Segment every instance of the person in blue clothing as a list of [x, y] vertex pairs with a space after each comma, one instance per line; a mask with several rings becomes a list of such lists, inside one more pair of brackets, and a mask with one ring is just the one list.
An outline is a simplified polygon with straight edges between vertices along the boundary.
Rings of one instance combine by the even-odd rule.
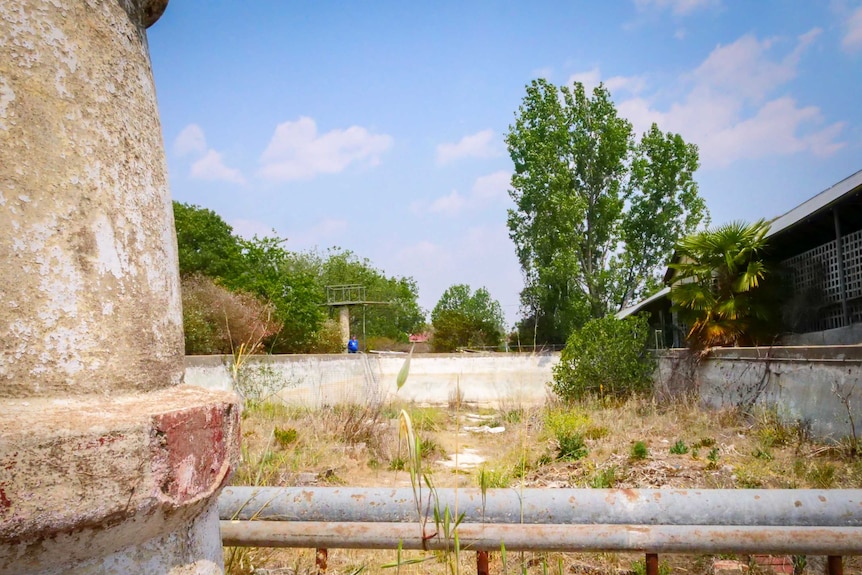
[[357, 353], [358, 351], [358, 341], [355, 335], [353, 335], [349, 341], [347, 346], [348, 350], [348, 353]]

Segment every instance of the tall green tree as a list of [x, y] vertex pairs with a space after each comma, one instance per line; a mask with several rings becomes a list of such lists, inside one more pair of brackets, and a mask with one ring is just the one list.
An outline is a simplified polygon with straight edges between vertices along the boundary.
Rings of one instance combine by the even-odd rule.
[[375, 268], [367, 258], [360, 258], [351, 251], [332, 248], [327, 253], [322, 265], [321, 282], [324, 286], [356, 284], [364, 286], [366, 300], [380, 303], [366, 306], [364, 310], [357, 310], [351, 316], [351, 329], [353, 333], [364, 333], [369, 337], [384, 337], [394, 341], [406, 343], [409, 334], [421, 330], [425, 322], [425, 313], [418, 304], [418, 287], [412, 278], [389, 277], [383, 272]]
[[509, 210], [508, 226], [523, 271], [525, 286], [522, 296], [522, 310], [527, 316], [521, 326], [532, 323], [538, 341], [564, 343], [569, 333], [590, 318], [599, 318], [628, 306], [657, 286], [660, 269], [670, 256], [675, 242], [683, 235], [693, 232], [708, 213], [692, 176], [698, 166], [697, 146], [685, 143], [679, 135], [661, 132], [655, 124], [639, 140], [634, 137], [631, 124], [618, 114], [607, 89], [600, 85], [589, 96], [581, 83], [558, 87], [544, 80], [534, 80], [530, 85], [505, 139], [515, 167], [510, 192], [516, 208]]
[[493, 299], [484, 287], [472, 292], [470, 286], [465, 284], [458, 284], [450, 287], [444, 292], [432, 312], [433, 335], [432, 344], [434, 351], [444, 352], [453, 351], [460, 347], [497, 347], [502, 343], [504, 332], [504, 320], [501, 306], [498, 301]]
[[716, 346], [757, 343], [773, 337], [775, 332], [773, 316], [777, 316], [779, 305], [776, 298], [764, 292], [762, 284], [768, 272], [763, 258], [769, 224], [763, 220], [749, 224], [737, 221], [682, 238], [677, 247], [677, 262], [669, 265], [675, 272], [670, 295], [675, 311], [679, 312], [681, 320], [690, 327], [687, 338], [690, 346], [699, 349]]
[[325, 318], [324, 310], [325, 296], [323, 288], [320, 284], [314, 264], [302, 255], [290, 252], [281, 247], [284, 241], [273, 237], [257, 238], [241, 241], [244, 264], [242, 273], [232, 283], [232, 287], [257, 295], [272, 303], [275, 308], [276, 318], [284, 327], [267, 342], [271, 353], [307, 353], [315, 351], [315, 344]]
[[240, 273], [243, 263], [240, 239], [233, 234], [233, 229], [214, 211], [197, 206], [173, 201], [173, 207], [179, 258], [179, 267], [181, 275], [200, 274], [213, 278], [231, 279]]

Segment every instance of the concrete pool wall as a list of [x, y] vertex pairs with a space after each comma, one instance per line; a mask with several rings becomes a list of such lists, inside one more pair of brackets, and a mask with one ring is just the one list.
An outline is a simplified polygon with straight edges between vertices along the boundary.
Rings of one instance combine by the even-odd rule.
[[[353, 354], [252, 356], [238, 374], [239, 390], [258, 398], [277, 397], [286, 403], [311, 407], [347, 402], [363, 402], [369, 400], [390, 401], [396, 399], [431, 404], [447, 404], [460, 390], [463, 401], [485, 406], [519, 406], [544, 404], [548, 393], [548, 384], [552, 379], [552, 367], [559, 362], [560, 354], [556, 352], [543, 354], [426, 354], [412, 355], [407, 383], [397, 391], [396, 380], [407, 354]], [[212, 389], [230, 390], [235, 386], [230, 368], [233, 356], [186, 356], [186, 383]]]

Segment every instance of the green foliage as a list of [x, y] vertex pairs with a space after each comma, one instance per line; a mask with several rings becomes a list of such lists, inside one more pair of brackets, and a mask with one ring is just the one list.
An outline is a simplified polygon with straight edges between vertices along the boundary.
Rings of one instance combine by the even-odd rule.
[[581, 459], [587, 455], [588, 451], [582, 434], [573, 432], [560, 434], [557, 438], [559, 445], [557, 459], [575, 461]]
[[589, 486], [593, 488], [600, 489], [612, 488], [616, 483], [617, 479], [616, 475], [617, 469], [614, 465], [609, 467], [601, 470], [600, 469], [590, 481]]
[[621, 320], [610, 317], [590, 320], [579, 330], [572, 333], [561, 355], [560, 362], [554, 367], [552, 389], [560, 398], [568, 401], [581, 399], [590, 394], [620, 398], [636, 393], [648, 391], [651, 386], [651, 378], [654, 368], [654, 361], [647, 351], [647, 342], [650, 332], [647, 318], [643, 316], [631, 316]]
[[275, 441], [280, 447], [285, 448], [296, 442], [298, 438], [298, 433], [296, 429], [292, 428], [287, 428], [275, 427], [273, 433]]
[[709, 461], [708, 466], [709, 469], [716, 469], [718, 464], [719, 458], [720, 453], [718, 447], [713, 447], [710, 451], [707, 456], [707, 460]]
[[483, 465], [479, 470], [477, 477], [477, 484], [484, 493], [487, 489], [500, 488], [506, 488], [510, 486], [512, 477], [507, 471], [495, 469], [489, 469]]
[[647, 445], [642, 441], [637, 441], [631, 446], [630, 453], [630, 458], [633, 460], [643, 460], [647, 459], [649, 455], [649, 451]]
[[776, 329], [773, 318], [777, 316], [779, 307], [775, 295], [763, 289], [762, 283], [768, 272], [762, 258], [762, 254], [767, 245], [766, 236], [770, 225], [762, 219], [751, 224], [738, 221], [682, 238], [677, 247], [678, 261], [669, 266], [676, 271], [670, 297], [682, 320], [689, 326], [688, 341], [691, 347], [698, 349], [714, 346], [726, 346], [767, 342], [775, 335]]
[[689, 449], [686, 445], [684, 441], [680, 439], [670, 448], [669, 452], [672, 454], [682, 455], [688, 453]]
[[544, 418], [545, 426], [552, 435], [558, 438], [562, 435], [568, 434], [572, 432], [580, 432], [590, 424], [590, 415], [576, 408], [571, 409], [550, 409], [545, 413]]
[[810, 481], [814, 488], [825, 489], [833, 488], [832, 487], [835, 481], [835, 477], [837, 469], [832, 463], [827, 462], [823, 463], [815, 463], [807, 473], [807, 479]]
[[431, 314], [433, 329], [432, 348], [438, 352], [450, 352], [462, 347], [497, 347], [502, 344], [504, 333], [504, 321], [501, 305], [493, 299], [485, 288], [479, 288], [473, 293], [469, 285], [459, 284], [450, 287], [444, 292]]
[[[646, 575], [646, 561], [642, 559], [633, 562], [631, 572], [635, 575]], [[671, 575], [673, 570], [670, 564], [666, 561], [662, 561], [659, 563], [658, 572], [659, 575]]]
[[531, 332], [539, 342], [561, 343], [571, 331], [590, 318], [600, 317], [629, 305], [658, 285], [658, 276], [679, 238], [694, 231], [707, 214], [704, 200], [699, 197], [693, 175], [698, 166], [697, 147], [685, 143], [679, 135], [662, 133], [655, 125], [637, 141], [630, 123], [619, 116], [607, 89], [600, 84], [589, 96], [581, 83], [558, 87], [544, 80], [536, 80], [526, 87], [526, 94], [505, 140], [514, 166], [510, 194], [517, 207], [509, 211], [508, 225], [527, 284], [520, 297], [526, 317], [519, 327], [525, 337]]
[[[334, 353], [341, 352], [340, 329], [335, 321], [327, 322], [325, 286], [340, 283], [357, 283], [366, 287], [368, 300], [387, 302], [387, 305], [368, 306], [364, 316], [357, 314], [352, 318], [353, 332], [375, 336], [406, 342], [408, 333], [420, 330], [425, 322], [424, 312], [418, 306], [418, 289], [412, 279], [386, 276], [350, 252], [333, 248], [323, 257], [315, 253], [298, 253], [287, 251], [283, 246], [285, 240], [274, 237], [242, 239], [234, 235], [232, 229], [215, 212], [195, 206], [174, 202], [174, 209], [181, 273], [183, 277], [208, 277], [225, 292], [248, 294], [266, 305], [272, 322], [280, 327], [274, 332], [268, 331], [262, 342], [264, 349], [272, 353]], [[213, 307], [196, 295], [189, 302], [186, 315], [187, 346], [194, 353], [226, 353], [231, 346], [225, 344], [223, 309], [217, 306]], [[245, 340], [233, 335], [235, 326], [230, 325], [231, 339], [253, 344], [259, 340]]]
[[368, 338], [387, 338], [398, 343], [407, 343], [409, 334], [421, 331], [425, 321], [425, 312], [418, 306], [418, 287], [412, 278], [387, 277], [384, 273], [374, 268], [370, 260], [360, 258], [349, 250], [330, 248], [322, 262], [320, 277], [321, 286], [356, 284], [365, 287], [365, 296], [368, 301], [386, 302], [386, 305], [369, 305], [360, 313], [352, 314], [350, 328], [352, 333], [365, 333]]
[[211, 210], [174, 201], [173, 207], [178, 249], [180, 275], [199, 274], [213, 278], [232, 279], [242, 268], [242, 257], [239, 239], [233, 235], [233, 230], [220, 216]]

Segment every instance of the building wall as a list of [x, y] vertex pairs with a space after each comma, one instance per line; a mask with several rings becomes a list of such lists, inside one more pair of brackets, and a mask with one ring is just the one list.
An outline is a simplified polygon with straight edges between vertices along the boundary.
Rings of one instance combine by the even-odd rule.
[[346, 402], [389, 401], [398, 399], [431, 404], [445, 404], [456, 397], [459, 390], [464, 401], [486, 406], [525, 405], [542, 405], [546, 399], [553, 366], [559, 361], [560, 353], [536, 354], [513, 354], [424, 354], [411, 356], [407, 383], [398, 391], [396, 384], [397, 376], [407, 358], [406, 354], [293, 355], [252, 357], [239, 371], [235, 380], [231, 373], [232, 356], [190, 356], [186, 358], [186, 383], [214, 389], [234, 389], [252, 399], [276, 398], [287, 403], [311, 407]]

